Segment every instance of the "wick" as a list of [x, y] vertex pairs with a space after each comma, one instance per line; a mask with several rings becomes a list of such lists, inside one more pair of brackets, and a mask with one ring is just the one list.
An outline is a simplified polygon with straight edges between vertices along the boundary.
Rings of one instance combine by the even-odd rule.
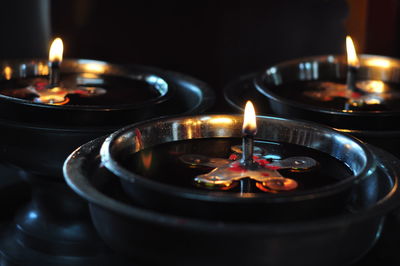
[[253, 164], [254, 143], [254, 137], [255, 136], [246, 134], [246, 135], [243, 136], [242, 143], [242, 157], [241, 161], [245, 168], [250, 168]]
[[348, 65], [347, 70], [347, 78], [346, 82], [347, 88], [351, 90], [353, 92], [357, 91], [356, 85], [356, 81], [358, 69], [357, 67]]
[[[244, 134], [242, 141], [242, 155], [241, 164], [245, 167], [243, 168], [248, 169], [252, 167], [254, 163], [253, 159], [254, 147], [254, 136], [249, 134]], [[241, 194], [246, 193], [250, 193], [251, 191], [251, 181], [249, 178], [245, 178], [240, 180], [240, 192]]]
[[52, 87], [59, 87], [60, 83], [60, 62], [58, 61], [52, 61], [54, 62], [49, 62], [49, 86]]

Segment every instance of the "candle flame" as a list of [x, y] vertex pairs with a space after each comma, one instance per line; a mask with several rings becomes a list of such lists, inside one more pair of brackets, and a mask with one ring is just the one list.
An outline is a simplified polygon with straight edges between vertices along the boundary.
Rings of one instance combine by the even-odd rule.
[[346, 42], [347, 60], [348, 66], [359, 67], [360, 63], [359, 62], [354, 44], [352, 39], [350, 36], [346, 36]]
[[61, 63], [63, 56], [63, 43], [61, 39], [62, 38], [56, 38], [52, 43], [50, 48], [49, 55], [49, 61], [52, 62], [57, 62]]
[[255, 112], [254, 107], [251, 101], [247, 101], [245, 108], [243, 124], [242, 130], [243, 134], [248, 135], [253, 135], [253, 136], [257, 133], [256, 116]]

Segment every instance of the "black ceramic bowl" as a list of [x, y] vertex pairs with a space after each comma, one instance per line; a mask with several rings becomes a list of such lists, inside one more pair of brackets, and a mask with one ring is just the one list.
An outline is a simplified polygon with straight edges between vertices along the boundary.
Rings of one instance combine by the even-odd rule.
[[[348, 166], [353, 174], [347, 177], [338, 179], [335, 183], [304, 191], [295, 191], [284, 194], [254, 193], [244, 197], [239, 193], [201, 190], [194, 187], [188, 188], [180, 187], [144, 177], [128, 169], [122, 161], [133, 153], [168, 142], [195, 139], [222, 138], [240, 138], [243, 120], [242, 115], [201, 115], [161, 119], [139, 123], [119, 130], [108, 137], [104, 143], [101, 150], [102, 161], [106, 168], [114, 174], [119, 177], [127, 194], [137, 203], [160, 211], [165, 210], [171, 213], [187, 215], [187, 216], [226, 220], [279, 221], [306, 219], [323, 215], [331, 215], [335, 212], [341, 212], [353, 199], [364, 196], [352, 193], [362, 180], [367, 179], [375, 168], [375, 164], [368, 149], [358, 140], [325, 127], [316, 124], [273, 117], [257, 117], [258, 132], [256, 139], [268, 141], [295, 144], [321, 151], [339, 160]], [[141, 147], [135, 140], [137, 132], [141, 133]], [[167, 172], [164, 178], [173, 178]], [[204, 150], [216, 148], [204, 146]]]
[[[300, 119], [305, 119], [326, 124], [340, 129], [361, 130], [400, 130], [399, 126], [397, 122], [400, 117], [400, 111], [396, 110], [379, 110], [375, 111], [361, 110], [352, 110], [350, 112], [339, 109], [325, 107], [315, 105], [290, 98], [288, 94], [293, 94], [298, 90], [300, 85], [310, 81], [330, 81], [345, 80], [347, 65], [343, 56], [337, 56], [329, 55], [304, 58], [283, 62], [268, 68], [255, 78], [255, 85], [258, 91], [266, 97], [270, 104], [271, 108], [275, 114], [287, 116]], [[392, 58], [372, 55], [360, 55], [360, 66], [357, 77], [358, 80], [376, 80], [396, 84], [400, 82], [400, 61]], [[293, 84], [291, 89], [292, 93], [288, 92], [284, 92], [280, 85]], [[398, 93], [395, 87], [392, 92]]]
[[365, 193], [366, 198], [360, 199], [364, 204], [364, 208], [352, 213], [337, 214], [329, 218], [301, 221], [273, 223], [254, 223], [250, 221], [238, 223], [217, 220], [195, 219], [180, 215], [172, 215], [165, 211], [156, 211], [132, 203], [125, 197], [119, 182], [102, 166], [99, 151], [105, 138], [101, 138], [84, 145], [73, 153], [67, 160], [64, 166], [64, 172], [66, 180], [73, 190], [89, 202], [93, 222], [100, 235], [109, 246], [132, 258], [133, 261], [139, 261], [146, 265], [261, 265], [347, 265], [352, 263], [363, 255], [373, 246], [381, 231], [384, 214], [398, 204], [400, 195], [398, 187], [399, 161], [388, 154], [379, 150], [374, 150], [377, 169], [370, 178], [364, 180], [359, 187], [372, 193]]
[[[33, 102], [0, 94], [0, 126], [2, 139], [0, 143], [2, 159], [32, 173], [49, 176], [61, 176], [60, 170], [65, 159], [73, 149], [93, 138], [109, 133], [127, 124], [167, 115], [203, 112], [213, 104], [214, 95], [207, 85], [190, 77], [173, 72], [142, 66], [125, 66], [115, 65], [100, 61], [88, 60], [64, 60], [61, 66], [61, 74], [67, 75], [69, 84], [74, 87], [77, 83], [90, 86], [106, 86], [111, 93], [116, 85], [122, 90], [133, 90], [140, 94], [138, 89], [158, 91], [155, 97], [141, 101], [133, 101], [132, 103], [118, 104], [118, 99], [114, 99], [114, 103], [107, 104], [107, 99], [103, 99], [104, 103], [96, 103], [92, 105], [52, 105]], [[8, 87], [20, 80], [35, 77], [42, 77], [46, 72], [46, 60], [26, 60], [2, 62], [2, 76], [0, 76], [0, 88]], [[131, 87], [135, 85], [140, 88]]]

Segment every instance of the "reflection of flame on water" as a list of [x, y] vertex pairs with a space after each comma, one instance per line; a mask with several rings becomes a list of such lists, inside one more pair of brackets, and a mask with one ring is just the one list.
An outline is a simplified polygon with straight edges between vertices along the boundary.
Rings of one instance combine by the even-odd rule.
[[12, 72], [13, 72], [11, 68], [12, 67], [6, 66], [3, 71], [4, 76], [6, 80], [10, 80], [12, 76]]
[[226, 125], [227, 124], [232, 124], [233, 122], [234, 121], [230, 118], [226, 117], [215, 117], [217, 118], [213, 118], [209, 120], [209, 124], [210, 123], [215, 125], [216, 123], [217, 125], [219, 124], [223, 125], [222, 124]]
[[141, 160], [143, 165], [145, 169], [146, 170], [150, 169], [152, 162], [152, 151], [146, 151], [141, 153]]
[[135, 143], [135, 152], [139, 151], [143, 149], [143, 144], [141, 131], [137, 128], [135, 128], [135, 137], [134, 135]]
[[367, 66], [374, 67], [386, 68], [390, 68], [392, 65], [390, 61], [391, 60], [379, 58], [369, 58], [371, 59], [366, 59], [362, 62]]
[[355, 84], [361, 93], [355, 92], [348, 90], [346, 84], [339, 83], [333, 82], [319, 82], [317, 89], [313, 88], [310, 90], [304, 92], [304, 95], [317, 100], [322, 101], [332, 101], [335, 97], [347, 98], [348, 100], [347, 105], [354, 107], [359, 107], [365, 105], [374, 105], [381, 104], [385, 101], [391, 99], [400, 98], [400, 94], [393, 90], [390, 90], [389, 86], [384, 82], [380, 80], [366, 80], [362, 81], [359, 81]]
[[92, 73], [101, 74], [105, 73], [107, 67], [106, 65], [99, 62], [100, 63], [89, 63], [82, 65], [82, 68], [86, 71]]
[[371, 93], [383, 93], [388, 90], [388, 89], [384, 82], [379, 80], [371, 80], [367, 81], [361, 81], [356, 84], [364, 91]]
[[288, 191], [296, 189], [298, 187], [298, 183], [295, 180], [287, 178], [271, 178], [271, 179], [261, 183], [256, 183], [257, 188], [265, 192], [273, 193], [277, 193], [281, 191]]
[[[148, 151], [141, 152], [141, 161], [145, 169], [146, 170], [147, 170], [151, 167], [152, 161], [152, 151], [150, 150]], [[134, 139], [135, 141], [135, 152], [137, 152], [141, 150], [143, 150], [144, 146], [143, 145], [143, 141], [141, 131], [137, 128], [136, 127], [134, 131], [135, 133]]]
[[41, 62], [40, 61], [37, 65], [37, 75], [42, 75], [44, 76], [49, 74], [49, 69], [48, 65], [44, 64]]

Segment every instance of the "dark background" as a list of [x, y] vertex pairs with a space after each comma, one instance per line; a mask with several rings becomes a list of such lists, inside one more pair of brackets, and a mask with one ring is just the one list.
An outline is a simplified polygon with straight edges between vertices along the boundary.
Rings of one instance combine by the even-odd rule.
[[242, 75], [256, 71], [281, 61], [305, 56], [344, 53], [344, 39], [346, 34], [351, 34], [357, 43], [360, 52], [393, 56], [397, 57], [400, 51], [398, 41], [399, 0], [296, 0], [262, 1], [246, 0], [218, 1], [202, 0], [183, 1], [173, 0], [158, 1], [86, 0], [4, 0], [0, 6], [0, 28], [3, 37], [0, 43], [0, 59], [36, 57], [47, 57], [50, 40], [58, 36], [64, 40], [65, 57], [96, 59], [120, 63], [149, 65], [185, 73], [209, 83], [218, 94], [218, 104], [222, 104], [221, 90], [228, 82]]
[[[265, 67], [285, 60], [314, 55], [344, 53], [344, 40], [346, 33], [351, 33], [359, 43], [360, 51], [364, 52], [398, 57], [400, 53], [398, 37], [399, 0], [330, 0], [224, 1], [185, 1], [167, 0], [163, 1], [79, 0], [14, 0], [0, 2], [0, 28], [2, 35], [0, 43], [0, 60], [7, 59], [38, 57], [47, 58], [49, 43], [56, 36], [63, 37], [66, 57], [96, 59], [128, 64], [139, 64], [156, 66], [189, 74], [210, 84], [218, 94], [217, 104], [223, 105], [221, 94], [222, 88], [230, 81], [242, 75], [260, 70]], [[397, 253], [399, 229], [397, 220], [392, 217], [388, 224], [388, 229], [378, 244], [358, 265], [400, 265]], [[4, 196], [9, 202], [14, 192], [8, 189]]]
[[345, 1], [338, 0], [324, 1], [319, 0], [307, 1], [185, 1], [118, 1], [75, 0], [52, 2], [51, 22], [53, 35], [60, 36], [66, 40], [66, 56], [82, 58], [82, 57], [129, 63], [151, 65], [186, 73], [194, 76], [209, 83], [218, 89], [231, 79], [243, 74], [259, 70], [266, 66], [283, 60], [310, 55], [341, 52], [345, 31], [343, 23], [347, 13]]
[[229, 1], [184, 1], [170, 0], [166, 1], [78, 0], [15, 0], [2, 3], [0, 10], [0, 28], [8, 38], [3, 38], [0, 44], [0, 59], [8, 58], [47, 57], [49, 42], [57, 35], [64, 40], [64, 57], [97, 59], [121, 63], [149, 65], [185, 73], [209, 83], [218, 94], [218, 104], [222, 104], [221, 89], [231, 80], [247, 73], [257, 71], [269, 65], [285, 60], [305, 56], [332, 53], [340, 53], [344, 51], [344, 39], [346, 32], [344, 22], [348, 14], [348, 7], [345, 0], [329, 0]]

